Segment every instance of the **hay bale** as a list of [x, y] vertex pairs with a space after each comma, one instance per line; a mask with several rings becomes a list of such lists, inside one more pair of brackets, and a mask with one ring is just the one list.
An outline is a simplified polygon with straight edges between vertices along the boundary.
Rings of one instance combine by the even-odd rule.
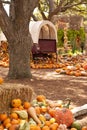
[[7, 84], [3, 83], [5, 84], [0, 85], [0, 112], [9, 112], [10, 108], [11, 104], [10, 106], [12, 99], [19, 98], [23, 101], [21, 102], [27, 101], [31, 101], [33, 94], [33, 90], [30, 86], [26, 85], [19, 84], [5, 83]]

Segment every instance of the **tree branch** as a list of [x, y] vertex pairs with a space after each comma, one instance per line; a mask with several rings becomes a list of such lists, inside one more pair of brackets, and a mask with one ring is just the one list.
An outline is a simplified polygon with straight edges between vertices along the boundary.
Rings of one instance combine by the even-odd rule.
[[[12, 28], [12, 24], [9, 17], [8, 16], [2, 4], [2, 1], [0, 0], [0, 24], [1, 28], [7, 39], [10, 39], [8, 38], [13, 39], [11, 38], [15, 35], [11, 33], [8, 32], [12, 32], [13, 26]], [[9, 25], [10, 25], [10, 26], [9, 27]]]
[[82, 2], [81, 0], [81, 2], [74, 4], [71, 5], [71, 4], [64, 7], [61, 7], [61, 12], [63, 12], [72, 7], [74, 7], [78, 5], [85, 4], [87, 4], [87, 2]]
[[65, 1], [64, 0], [60, 0], [60, 2], [56, 9], [54, 9], [54, 11], [50, 13], [48, 19], [51, 19], [51, 17], [59, 12], [61, 12], [61, 8], [63, 4]]
[[8, 1], [1, 0], [2, 2], [2, 3], [6, 4], [10, 4], [12, 2]]
[[[52, 16], [58, 14], [59, 12], [65, 12], [66, 10], [78, 5], [81, 5], [81, 4], [87, 4], [87, 2], [86, 2], [83, 0], [81, 2], [73, 4], [74, 0], [71, 0], [71, 3], [70, 2], [64, 6], [62, 6], [64, 4], [64, 0], [61, 0], [58, 6], [57, 7], [53, 12], [51, 12], [51, 14], [49, 15], [49, 19], [51, 19]], [[72, 4], [71, 4], [72, 3]]]

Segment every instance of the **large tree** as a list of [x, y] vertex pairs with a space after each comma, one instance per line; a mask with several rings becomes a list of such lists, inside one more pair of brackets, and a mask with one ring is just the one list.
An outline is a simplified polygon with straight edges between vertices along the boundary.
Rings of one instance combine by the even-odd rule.
[[[10, 57], [9, 64], [9, 71], [8, 76], [11, 78], [18, 78], [31, 77], [30, 64], [30, 56], [32, 40], [30, 35], [29, 32], [29, 24], [31, 16], [34, 18], [33, 12], [34, 8], [38, 6], [38, 10], [39, 9], [43, 19], [51, 20], [54, 15], [58, 15], [58, 14], [66, 12], [69, 10], [72, 10], [85, 11], [78, 7], [80, 6], [78, 5], [87, 4], [87, 1], [85, 0], [33, 0], [35, 1], [29, 0], [0, 0], [0, 26], [7, 39], [9, 46], [9, 59]], [[3, 6], [3, 3], [7, 3], [10, 4], [10, 15], [8, 16]]]
[[[0, 26], [7, 39], [9, 46], [9, 68], [8, 77], [13, 78], [22, 78], [31, 77], [30, 64], [30, 54], [32, 41], [31, 37], [29, 33], [29, 25], [30, 19], [32, 15], [34, 9], [37, 5], [38, 4], [38, 0], [34, 0], [34, 2], [31, 0], [12, 0], [8, 1], [4, 0], [0, 0]], [[10, 5], [10, 15], [8, 16], [4, 8], [3, 3], [9, 3]]]

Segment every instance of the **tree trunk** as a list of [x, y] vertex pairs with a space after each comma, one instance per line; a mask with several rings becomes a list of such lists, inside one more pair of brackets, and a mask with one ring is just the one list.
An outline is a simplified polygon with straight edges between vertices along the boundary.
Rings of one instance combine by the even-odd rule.
[[27, 35], [26, 35], [25, 31], [24, 33], [19, 33], [21, 34], [16, 33], [18, 34], [16, 38], [14, 36], [14, 43], [11, 44], [10, 42], [9, 47], [9, 57], [10, 55], [9, 59], [10, 63], [9, 61], [9, 70], [8, 77], [16, 79], [19, 78], [31, 78], [30, 64], [30, 60], [31, 44], [32, 44], [30, 34], [29, 36], [29, 31]]
[[10, 15], [8, 16], [3, 6], [2, 1], [0, 1], [0, 25], [7, 39], [9, 47], [9, 70], [8, 77], [16, 79], [19, 78], [31, 78], [30, 63], [30, 59], [31, 47], [32, 41], [31, 37], [29, 33], [29, 24], [31, 17], [32, 14], [34, 9], [37, 5], [38, 4], [38, 0], [34, 0], [34, 2], [31, 1], [33, 0], [11, 0], [10, 9]]

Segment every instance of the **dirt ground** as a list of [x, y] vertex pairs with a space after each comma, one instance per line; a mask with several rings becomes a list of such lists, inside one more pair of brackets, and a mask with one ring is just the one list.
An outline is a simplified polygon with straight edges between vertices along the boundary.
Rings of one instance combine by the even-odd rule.
[[44, 94], [48, 99], [55, 100], [65, 100], [67, 98], [71, 98], [73, 104], [74, 102], [74, 104], [79, 106], [82, 105], [87, 104], [87, 77], [82, 76], [80, 77], [70, 76], [64, 75], [60, 75], [57, 73], [56, 73], [55, 69], [31, 69], [32, 75], [32, 79], [30, 80], [31, 79], [17, 80], [7, 80], [6, 81], [6, 76], [8, 72], [8, 68], [4, 68], [0, 67], [0, 77], [1, 77], [5, 78], [5, 83], [20, 83], [22, 84], [31, 86], [36, 94], [38, 95], [40, 94]]

